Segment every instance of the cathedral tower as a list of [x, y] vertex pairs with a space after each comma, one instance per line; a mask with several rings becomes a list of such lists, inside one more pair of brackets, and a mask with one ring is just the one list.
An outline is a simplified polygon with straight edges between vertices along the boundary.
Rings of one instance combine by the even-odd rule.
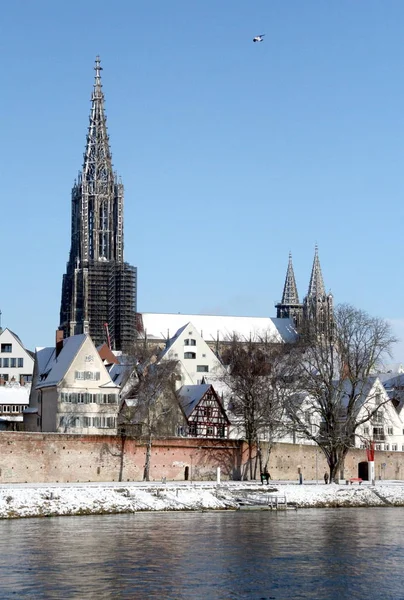
[[95, 79], [91, 101], [91, 110], [82, 170], [73, 186], [72, 195], [71, 246], [66, 273], [63, 277], [60, 317], [60, 326], [66, 337], [81, 333], [89, 333], [96, 346], [106, 341], [105, 329], [107, 323], [112, 348], [120, 350], [127, 349], [133, 344], [135, 337], [136, 293], [137, 273], [136, 268], [124, 262], [123, 249], [123, 207], [124, 191], [122, 183], [113, 169], [104, 106], [104, 95], [102, 89], [100, 60], [97, 56], [95, 63]]
[[326, 294], [324, 284], [318, 253], [318, 247], [316, 245], [308, 293], [304, 300], [303, 307], [303, 316], [304, 320], [314, 323], [319, 333], [325, 333], [331, 331], [333, 318], [333, 297], [331, 293]]

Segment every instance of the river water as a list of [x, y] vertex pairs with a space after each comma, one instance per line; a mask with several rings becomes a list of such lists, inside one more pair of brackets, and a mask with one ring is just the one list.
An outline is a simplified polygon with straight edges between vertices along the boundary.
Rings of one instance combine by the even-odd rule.
[[59, 599], [175, 599], [232, 600], [248, 598], [260, 600], [337, 599], [404, 600], [404, 508], [370, 509], [317, 509], [280, 512], [256, 511], [185, 513], [141, 513], [130, 515], [67, 517], [0, 521], [0, 598]]

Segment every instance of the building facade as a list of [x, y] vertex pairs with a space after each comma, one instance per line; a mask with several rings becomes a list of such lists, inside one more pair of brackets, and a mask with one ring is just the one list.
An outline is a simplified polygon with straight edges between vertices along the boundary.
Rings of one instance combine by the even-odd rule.
[[119, 387], [112, 379], [110, 374], [91, 339], [87, 334], [80, 334], [65, 339], [61, 337], [62, 332], [58, 329], [55, 347], [36, 348], [34, 376], [29, 402], [29, 406], [24, 412], [24, 429], [29, 431], [69, 433], [115, 435], [117, 431], [117, 418], [119, 410]]
[[32, 381], [32, 377], [34, 365], [34, 360], [33, 356], [29, 351], [25, 349], [23, 344], [19, 337], [12, 331], [7, 328], [0, 332], [0, 385], [11, 383], [17, 383], [23, 385]]
[[95, 81], [91, 101], [90, 121], [87, 136], [83, 167], [72, 190], [71, 248], [66, 273], [63, 277], [60, 316], [60, 326], [66, 338], [82, 333], [89, 334], [96, 345], [102, 344], [106, 339], [106, 324], [108, 328], [111, 347], [118, 350], [130, 348], [135, 338], [137, 269], [124, 261], [123, 211], [124, 189], [122, 183], [113, 169], [104, 106], [104, 95], [102, 89], [100, 60], [98, 56], [95, 63]]

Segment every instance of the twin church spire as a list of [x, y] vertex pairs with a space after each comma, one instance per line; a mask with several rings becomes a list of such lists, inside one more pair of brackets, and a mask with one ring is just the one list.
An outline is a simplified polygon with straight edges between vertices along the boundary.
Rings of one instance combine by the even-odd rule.
[[308, 292], [302, 303], [299, 302], [297, 287], [294, 272], [291, 253], [289, 254], [289, 258], [282, 298], [281, 302], [276, 305], [277, 313], [277, 318], [291, 318], [298, 328], [302, 323], [303, 319], [314, 319], [318, 320], [322, 328], [330, 317], [332, 313], [333, 305], [333, 298], [331, 294], [326, 294], [317, 245], [316, 245]]

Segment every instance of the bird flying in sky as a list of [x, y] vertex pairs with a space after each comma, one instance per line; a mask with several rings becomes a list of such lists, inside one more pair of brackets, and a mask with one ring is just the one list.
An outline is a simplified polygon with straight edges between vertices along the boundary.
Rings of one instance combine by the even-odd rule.
[[265, 34], [260, 34], [262, 35], [258, 35], [253, 38], [253, 42], [262, 42], [263, 40], [263, 38]]

